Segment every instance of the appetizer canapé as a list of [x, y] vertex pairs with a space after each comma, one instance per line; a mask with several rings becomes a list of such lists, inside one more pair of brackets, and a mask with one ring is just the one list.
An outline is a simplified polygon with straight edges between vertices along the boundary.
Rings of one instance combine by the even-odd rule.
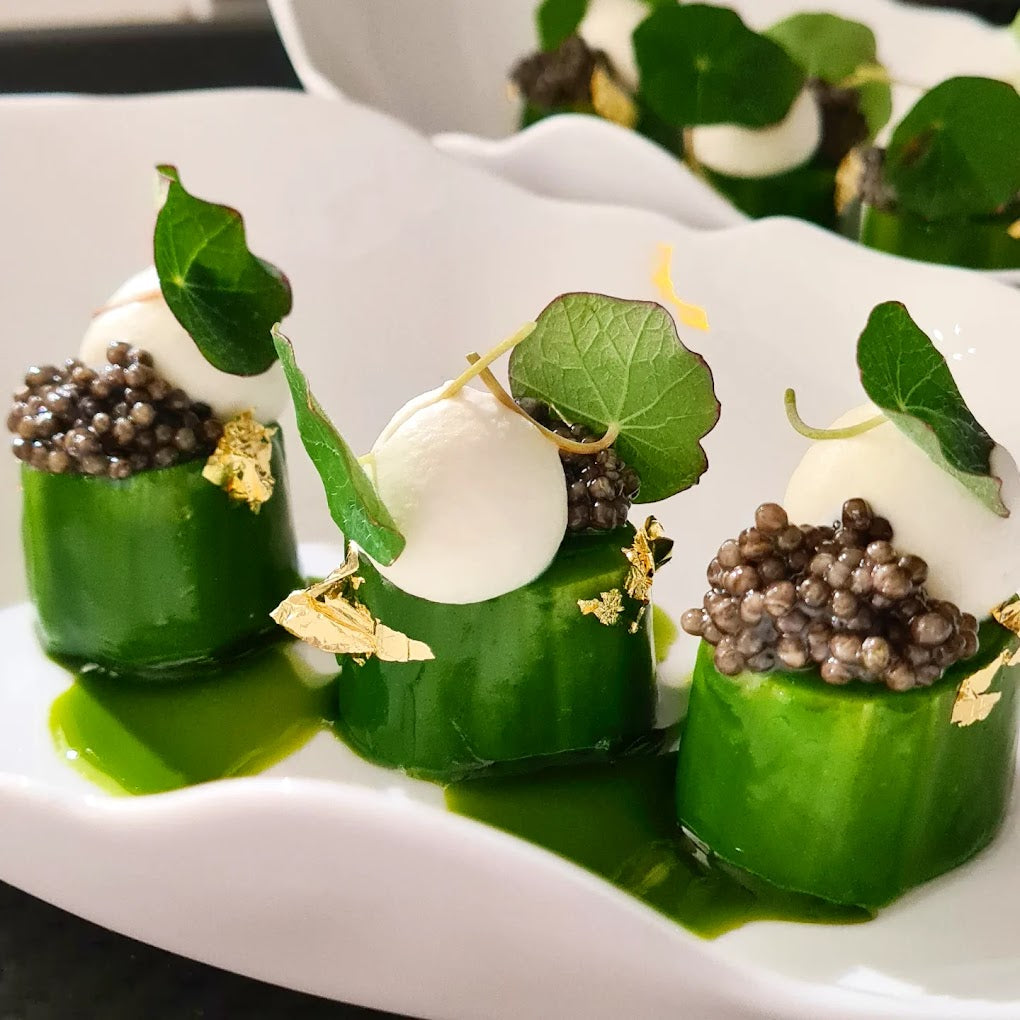
[[948, 80], [925, 94], [894, 130], [886, 147], [865, 147], [850, 154], [841, 172], [840, 200], [847, 229], [869, 246], [903, 256], [982, 269], [1020, 268], [1020, 95], [1011, 84], [984, 78], [963, 77]]
[[[651, 743], [655, 726], [654, 660], [648, 611], [652, 577], [672, 545], [652, 518], [636, 529], [626, 522], [632, 500], [659, 500], [694, 484], [707, 465], [699, 443], [719, 414], [707, 366], [680, 343], [672, 320], [661, 306], [576, 293], [554, 301], [533, 324], [472, 366], [460, 379], [414, 399], [393, 417], [361, 467], [322, 416], [281, 337], [278, 346], [291, 379], [301, 432], [325, 484], [333, 515], [352, 544], [346, 565], [325, 581], [293, 596], [277, 611], [277, 619], [299, 636], [340, 654], [340, 730], [356, 749], [377, 762], [445, 780], [497, 769], [531, 769], [550, 762], [616, 754]], [[509, 375], [516, 403], [484, 366], [513, 346]], [[465, 385], [476, 374], [488, 390]]]
[[823, 13], [796, 14], [761, 34], [753, 31], [730, 9], [699, 4], [652, 3], [641, 0], [545, 0], [537, 14], [541, 51], [518, 63], [511, 79], [524, 100], [524, 124], [558, 112], [589, 112], [635, 129], [670, 149], [750, 216], [793, 214], [834, 228], [836, 170], [850, 149], [875, 137], [888, 118], [891, 107], [889, 82], [877, 61], [874, 35], [866, 26]]
[[684, 613], [682, 627], [702, 639], [680, 753], [677, 796], [680, 822], [693, 841], [718, 859], [788, 889], [872, 909], [969, 858], [992, 839], [1005, 816], [1015, 768], [1017, 621], [1009, 603], [1018, 587], [1016, 510], [1020, 507], [1020, 475], [1006, 451], [993, 443], [963, 404], [945, 362], [899, 304], [876, 308], [857, 350], [865, 388], [876, 405], [838, 422], [835, 430], [808, 430], [817, 441], [791, 479], [784, 506], [762, 504], [751, 527], [722, 544], [708, 568], [709, 590], [701, 607]]
[[[268, 613], [299, 576], [287, 498], [283, 452], [277, 429], [259, 423], [273, 421], [286, 404], [287, 388], [278, 366], [245, 356], [232, 361], [226, 345], [209, 345], [195, 314], [224, 313], [216, 330], [238, 333], [240, 347], [257, 346], [258, 314], [233, 315], [218, 295], [238, 285], [238, 273], [217, 263], [217, 258], [249, 259], [238, 214], [191, 198], [173, 177], [156, 229], [156, 265], [129, 280], [94, 317], [76, 359], [29, 369], [7, 416], [15, 454], [23, 463], [23, 535], [29, 586], [46, 650], [75, 662], [136, 678], [157, 679], [244, 653], [276, 636]], [[222, 224], [220, 255], [183, 250], [201, 244], [200, 232], [184, 237], [178, 223], [188, 218]], [[261, 327], [272, 351], [269, 327], [290, 305], [289, 289], [275, 270], [263, 269], [285, 292]], [[197, 278], [200, 298], [191, 294]]]

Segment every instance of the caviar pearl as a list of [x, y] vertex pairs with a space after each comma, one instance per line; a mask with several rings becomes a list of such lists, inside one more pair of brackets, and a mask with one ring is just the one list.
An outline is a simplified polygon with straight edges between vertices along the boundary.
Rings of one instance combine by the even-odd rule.
[[72, 358], [60, 369], [48, 366], [28, 370], [23, 388], [16, 393], [8, 418], [8, 428], [16, 437], [11, 446], [16, 457], [37, 469], [55, 473], [78, 473], [122, 479], [138, 471], [169, 466], [180, 461], [208, 456], [223, 428], [212, 416], [207, 404], [194, 404], [179, 390], [172, 407], [156, 394], [170, 395], [171, 387], [154, 372], [148, 352], [123, 342], [112, 342], [106, 352], [107, 364], [98, 374]]
[[[857, 498], [846, 502], [836, 526], [799, 528], [800, 542], [792, 543], [785, 512], [775, 504], [764, 504], [755, 514], [755, 526], [721, 545], [708, 573], [710, 586], [700, 610], [689, 610], [680, 618], [683, 629], [715, 646], [715, 668], [729, 675], [779, 666], [795, 670], [815, 662], [825, 683], [843, 685], [856, 679], [884, 684], [898, 691], [931, 684], [951, 665], [977, 651], [977, 620], [951, 603], [930, 598], [923, 583], [928, 573], [927, 562], [915, 555], [902, 555], [892, 543], [893, 531], [887, 519], [874, 516], [865, 500]], [[769, 563], [771, 583], [763, 584], [763, 564]]]

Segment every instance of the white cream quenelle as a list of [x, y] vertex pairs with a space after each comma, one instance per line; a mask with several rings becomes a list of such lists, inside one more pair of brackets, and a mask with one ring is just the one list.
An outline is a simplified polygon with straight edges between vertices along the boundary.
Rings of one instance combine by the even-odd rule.
[[567, 495], [558, 450], [534, 425], [505, 406], [489, 393], [464, 386], [452, 397], [437, 399], [444, 387], [413, 399], [394, 416], [373, 447], [369, 469], [381, 498], [407, 542], [405, 548], [392, 565], [377, 568], [389, 581], [407, 593], [434, 602], [460, 604], [479, 602], [505, 594], [534, 580], [550, 565], [563, 539], [567, 521]]
[[[822, 524], [838, 519], [843, 501], [860, 496], [869, 502], [875, 513], [888, 518], [894, 529], [893, 544], [900, 552], [920, 555], [929, 565], [927, 588], [933, 597], [951, 601], [980, 619], [1016, 592], [1020, 582], [1020, 475], [1014, 461], [1002, 447], [995, 446], [991, 459], [992, 471], [1002, 479], [1002, 499], [1012, 514], [1007, 518], [998, 517], [889, 422], [853, 438], [814, 441], [789, 481], [784, 506], [793, 523]], [[869, 404], [849, 412], [832, 425], [841, 428], [857, 424], [879, 412]]]
[[731, 124], [704, 125], [691, 128], [689, 135], [690, 150], [698, 162], [716, 172], [737, 178], [761, 178], [784, 173], [808, 162], [819, 148], [822, 135], [822, 117], [820, 107], [813, 91], [805, 87], [794, 101], [784, 119], [772, 126], [757, 129]]
[[651, 13], [650, 7], [642, 0], [590, 0], [586, 13], [578, 28], [578, 34], [591, 49], [605, 52], [622, 83], [632, 91], [637, 91], [639, 76], [632, 38], [636, 29]]
[[263, 423], [277, 421], [289, 403], [289, 392], [280, 364], [275, 362], [266, 372], [253, 376], [238, 376], [221, 371], [209, 363], [172, 313], [161, 293], [156, 269], [151, 266], [128, 279], [96, 314], [84, 336], [78, 357], [85, 363], [96, 368], [106, 363], [106, 350], [110, 342], [125, 341], [152, 354], [155, 369], [172, 384], [184, 390], [192, 400], [209, 404], [218, 419], [227, 420], [249, 409]]

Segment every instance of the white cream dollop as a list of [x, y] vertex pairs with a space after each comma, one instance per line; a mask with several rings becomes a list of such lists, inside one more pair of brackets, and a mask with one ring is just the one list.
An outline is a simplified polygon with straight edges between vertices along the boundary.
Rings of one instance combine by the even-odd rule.
[[[1015, 593], [1020, 585], [1020, 477], [1015, 462], [1001, 446], [993, 449], [991, 468], [1003, 480], [1002, 497], [1012, 516], [999, 518], [934, 462], [889, 421], [877, 427], [854, 438], [814, 442], [790, 478], [784, 505], [792, 522], [799, 524], [824, 524], [838, 519], [844, 501], [858, 496], [867, 500], [876, 514], [889, 518], [894, 530], [893, 545], [903, 553], [921, 556], [929, 565], [927, 588], [934, 597], [951, 601], [980, 619], [988, 616], [990, 610]], [[856, 424], [879, 412], [870, 404], [853, 410], [834, 423], [835, 429]]]
[[149, 352], [159, 373], [175, 386], [184, 390], [192, 400], [208, 403], [218, 418], [226, 420], [250, 409], [261, 423], [277, 421], [289, 402], [289, 391], [280, 365], [277, 361], [266, 372], [253, 376], [237, 376], [221, 371], [208, 362], [170, 310], [161, 294], [156, 269], [151, 266], [128, 279], [108, 300], [107, 305], [95, 315], [83, 338], [79, 354], [80, 360], [94, 367], [106, 364], [106, 349], [110, 342], [125, 341]]
[[452, 397], [436, 400], [441, 388], [416, 398], [399, 410], [372, 449], [374, 478], [378, 493], [406, 540], [406, 546], [394, 563], [379, 571], [404, 592], [433, 602], [460, 604], [479, 602], [502, 595], [534, 580], [550, 565], [562, 541], [567, 521], [567, 497], [558, 449], [525, 419], [507, 408], [489, 393], [466, 387]]
[[590, 48], [604, 51], [608, 57], [621, 82], [632, 91], [638, 90], [639, 74], [632, 39], [634, 31], [651, 14], [651, 9], [641, 0], [591, 0], [586, 13], [578, 28], [578, 34]]
[[730, 124], [701, 125], [690, 130], [690, 148], [698, 162], [719, 173], [738, 178], [761, 178], [787, 172], [811, 160], [820, 143], [822, 134], [822, 117], [818, 102], [810, 89], [804, 89], [794, 101], [786, 117], [775, 125], [759, 129]]

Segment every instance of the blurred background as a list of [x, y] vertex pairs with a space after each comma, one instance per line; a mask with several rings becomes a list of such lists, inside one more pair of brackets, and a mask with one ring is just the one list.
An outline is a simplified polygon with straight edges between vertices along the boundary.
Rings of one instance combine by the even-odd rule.
[[[273, 26], [265, 0], [5, 0], [0, 5], [0, 92], [72, 92], [117, 93], [251, 85], [300, 87]], [[1020, 0], [909, 0], [920, 5], [968, 10], [999, 24], [1009, 24], [1020, 10]], [[412, 2], [441, 2], [437, 0], [408, 0]]]

